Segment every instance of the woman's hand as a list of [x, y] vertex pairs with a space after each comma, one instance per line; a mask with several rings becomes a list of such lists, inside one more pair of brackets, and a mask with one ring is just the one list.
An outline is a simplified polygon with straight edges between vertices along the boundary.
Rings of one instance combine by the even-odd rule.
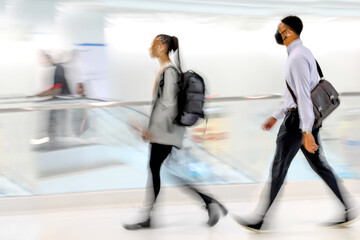
[[130, 125], [131, 125], [131, 127], [140, 133], [143, 140], [146, 141], [150, 141], [152, 136], [151, 137], [151, 133], [147, 130], [144, 129], [141, 124], [140, 125], [137, 121], [133, 121]]
[[147, 142], [150, 142], [152, 138], [152, 134], [148, 131], [147, 130], [143, 130], [142, 133], [142, 139]]

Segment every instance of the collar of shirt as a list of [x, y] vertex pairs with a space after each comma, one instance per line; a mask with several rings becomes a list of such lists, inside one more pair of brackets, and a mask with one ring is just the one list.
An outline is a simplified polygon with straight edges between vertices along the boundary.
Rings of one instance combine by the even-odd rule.
[[303, 44], [303, 43], [301, 39], [297, 39], [293, 41], [287, 46], [287, 51], [289, 56], [290, 54], [296, 47], [304, 45]]

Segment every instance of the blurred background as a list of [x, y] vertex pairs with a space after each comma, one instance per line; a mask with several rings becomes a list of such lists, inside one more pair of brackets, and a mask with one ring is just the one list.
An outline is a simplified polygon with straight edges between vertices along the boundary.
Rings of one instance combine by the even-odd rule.
[[[240, 201], [249, 198], [248, 192], [254, 185], [266, 183], [275, 148], [275, 141], [279, 123], [271, 132], [263, 132], [260, 128], [263, 121], [272, 114], [281, 103], [284, 89], [284, 67], [287, 56], [286, 49], [276, 44], [274, 36], [279, 20], [292, 13], [302, 18], [304, 25], [302, 40], [318, 60], [325, 76], [341, 94], [341, 106], [323, 125], [322, 133], [323, 146], [328, 160], [339, 178], [345, 180], [353, 194], [359, 194], [360, 114], [360, 44], [359, 40], [360, 2], [353, 0], [330, 1], [322, 0], [291, 1], [271, 0], [200, 0], [194, 1], [174, 0], [0, 0], [0, 192], [2, 197], [39, 196], [84, 193], [107, 195], [107, 200], [98, 200], [103, 204], [141, 202], [147, 179], [148, 146], [130, 124], [136, 122], [146, 125], [150, 111], [151, 90], [159, 62], [149, 57], [148, 49], [155, 35], [163, 33], [179, 37], [183, 70], [196, 70], [206, 81], [209, 100], [206, 106], [206, 119], [188, 130], [184, 149], [174, 152], [174, 159], [169, 159], [161, 172], [168, 188], [179, 184], [168, 173], [182, 174], [189, 181], [215, 189], [227, 200]], [[308, 191], [299, 191], [295, 197], [320, 194], [320, 180], [300, 153], [293, 162], [288, 175], [289, 184]], [[34, 96], [53, 85], [55, 66], [44, 65], [43, 53], [49, 55], [55, 63], [62, 65], [70, 92], [67, 96], [49, 97]], [[118, 196], [110, 201], [112, 192]], [[80, 82], [84, 91], [78, 92]], [[22, 207], [35, 208], [34, 204]], [[173, 196], [173, 201], [181, 199]]]

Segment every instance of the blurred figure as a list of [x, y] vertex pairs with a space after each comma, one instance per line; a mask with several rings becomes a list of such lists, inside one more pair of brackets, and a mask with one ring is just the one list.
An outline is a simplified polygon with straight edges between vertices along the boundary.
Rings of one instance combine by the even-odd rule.
[[[153, 90], [153, 97], [154, 103], [151, 114], [149, 125], [147, 130], [139, 128], [142, 133], [143, 141], [150, 141], [151, 147], [150, 158], [149, 163], [151, 174], [148, 182], [152, 182], [152, 195], [150, 201], [150, 206], [147, 212], [145, 221], [132, 224], [123, 225], [127, 230], [136, 230], [151, 227], [151, 211], [152, 211], [161, 188], [160, 169], [163, 163], [171, 153], [173, 147], [182, 148], [185, 128], [174, 123], [178, 111], [177, 104], [177, 98], [179, 90], [178, 82], [180, 81], [181, 68], [180, 64], [178, 38], [161, 34], [154, 39], [149, 50], [151, 58], [157, 58], [160, 64], [160, 68], [156, 75]], [[192, 186], [186, 185], [188, 189], [197, 194], [204, 202], [209, 215], [208, 225], [213, 226], [218, 222], [221, 216], [227, 214], [227, 209], [216, 200], [200, 192]], [[176, 52], [177, 58], [177, 67], [170, 61], [169, 52]]]
[[[44, 63], [44, 65], [49, 67], [54, 65], [55, 69], [52, 87], [36, 95], [36, 96], [41, 97], [48, 96], [52, 96], [54, 97], [58, 95], [71, 95], [69, 88], [64, 69], [61, 62], [61, 59], [55, 63], [54, 59], [49, 55], [43, 52], [42, 52]], [[68, 122], [66, 121], [67, 115], [67, 111], [63, 109], [59, 110], [50, 110], [49, 117], [48, 134], [47, 139], [48, 137], [48, 142], [53, 142], [55, 138], [66, 133], [66, 126]]]
[[265, 216], [273, 203], [283, 183], [292, 161], [300, 148], [313, 170], [320, 176], [342, 204], [344, 208], [340, 221], [326, 224], [330, 226], [342, 226], [350, 224], [355, 218], [351, 211], [350, 207], [344, 200], [344, 198], [340, 191], [337, 180], [331, 168], [328, 164], [322, 151], [320, 144], [319, 128], [313, 128], [314, 121], [313, 104], [311, 98], [311, 92], [319, 82], [316, 62], [311, 52], [305, 47], [300, 39], [300, 36], [303, 26], [301, 19], [295, 16], [289, 16], [281, 20], [278, 26], [278, 30], [275, 35], [277, 43], [287, 47], [288, 57], [285, 68], [285, 74], [286, 82], [295, 94], [297, 99], [298, 106], [294, 101], [288, 89], [285, 90], [284, 103], [262, 126], [263, 130], [268, 131], [274, 126], [278, 119], [285, 118], [279, 130], [276, 143], [276, 151], [273, 162], [271, 173], [271, 178], [270, 193], [268, 202], [259, 220], [254, 223], [250, 223], [239, 218], [237, 218], [238, 223], [249, 230], [257, 232], [261, 231], [264, 221]]
[[65, 74], [64, 67], [63, 67], [61, 62], [59, 62], [55, 63], [55, 62], [51, 56], [45, 53], [43, 53], [44, 63], [47, 66], [54, 66], [55, 68], [54, 79], [52, 87], [36, 95], [40, 97], [45, 96], [68, 95], [71, 95], [69, 88], [67, 80]]
[[[88, 119], [87, 110], [85, 109], [74, 109], [73, 114], [73, 119], [74, 133], [76, 136], [80, 136], [88, 127]], [[84, 98], [86, 97], [83, 83], [77, 83], [76, 88], [76, 92], [79, 97], [80, 98]]]
[[[62, 60], [62, 65], [64, 68], [66, 73], [66, 77], [69, 87], [70, 91], [75, 94], [77, 94], [78, 89], [79, 85], [77, 84], [86, 82], [86, 80], [82, 70], [82, 63], [80, 55], [80, 51], [76, 49], [72, 49], [64, 53], [64, 56]], [[89, 94], [89, 83], [87, 83], [86, 86], [87, 94]]]
[[84, 87], [83, 83], [78, 83], [76, 87], [76, 93], [77, 93], [79, 97], [85, 97], [85, 94]]

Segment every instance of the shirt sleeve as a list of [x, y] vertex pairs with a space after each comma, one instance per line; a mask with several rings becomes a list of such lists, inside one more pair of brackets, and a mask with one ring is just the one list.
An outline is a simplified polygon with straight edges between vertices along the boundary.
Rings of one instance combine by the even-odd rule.
[[[278, 120], [283, 118], [285, 115], [286, 109], [284, 103], [286, 102], [284, 101], [272, 115], [272, 117], [273, 117]], [[285, 100], [286, 95], [286, 91], [285, 90], [284, 98]]]
[[293, 63], [290, 67], [291, 72], [293, 76], [295, 87], [296, 92], [295, 92], [297, 99], [297, 104], [300, 120], [300, 127], [302, 131], [311, 131], [315, 120], [313, 109], [313, 104], [311, 99], [310, 78], [310, 64], [305, 58], [300, 56], [301, 57], [295, 58]]

